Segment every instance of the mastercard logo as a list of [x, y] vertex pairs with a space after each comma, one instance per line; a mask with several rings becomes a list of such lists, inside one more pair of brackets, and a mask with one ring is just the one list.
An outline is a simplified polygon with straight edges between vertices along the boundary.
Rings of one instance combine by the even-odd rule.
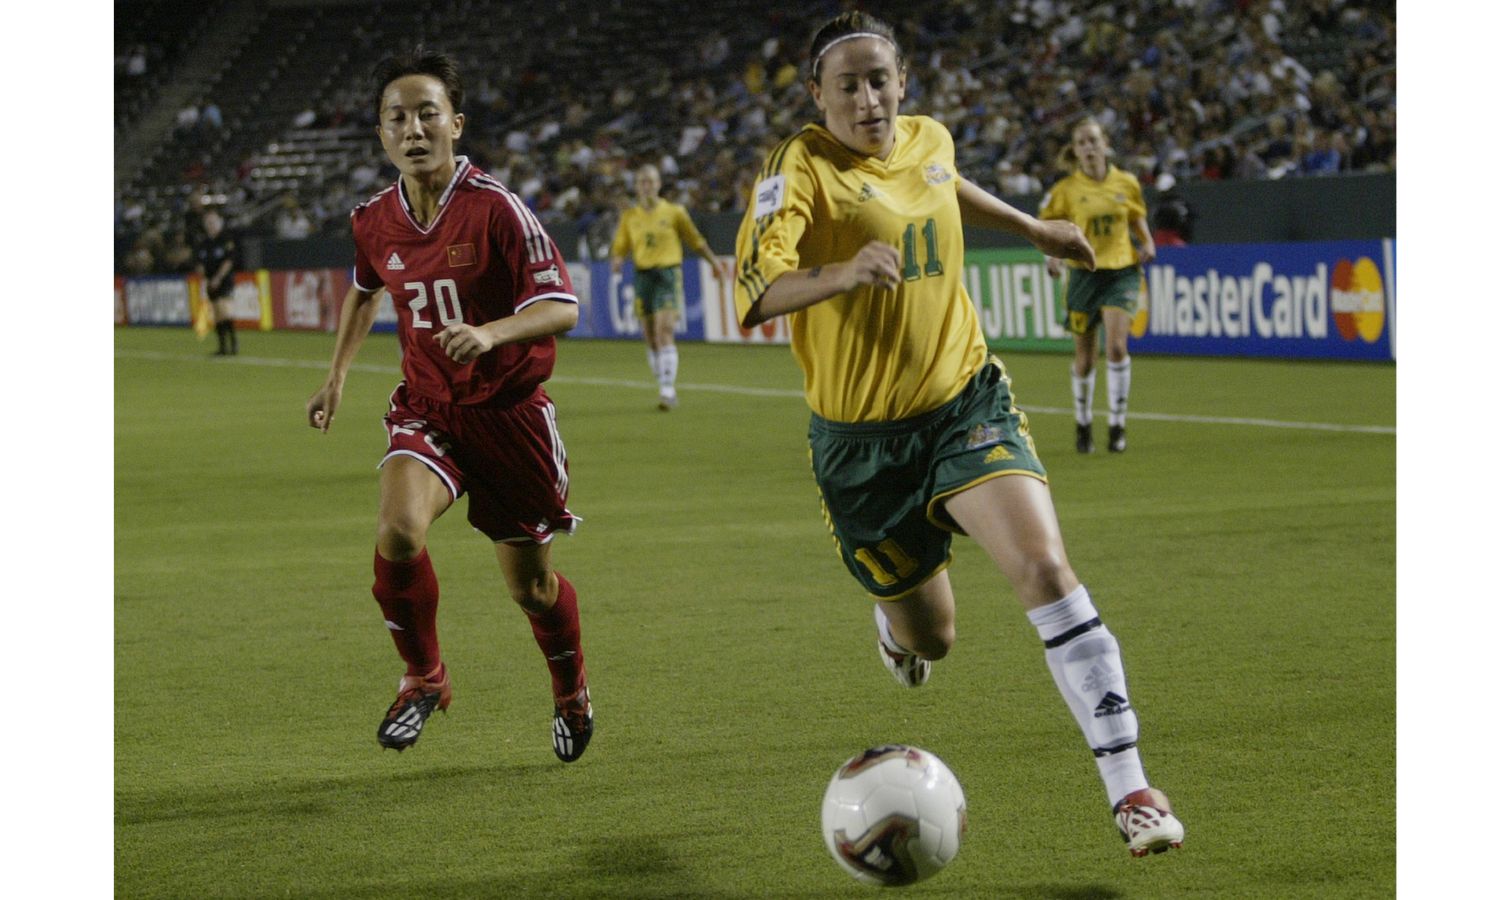
[[1380, 270], [1374, 261], [1365, 256], [1356, 260], [1340, 259], [1333, 271], [1331, 282], [1330, 303], [1336, 328], [1340, 336], [1347, 341], [1360, 339], [1367, 343], [1377, 342], [1385, 329], [1385, 292]]

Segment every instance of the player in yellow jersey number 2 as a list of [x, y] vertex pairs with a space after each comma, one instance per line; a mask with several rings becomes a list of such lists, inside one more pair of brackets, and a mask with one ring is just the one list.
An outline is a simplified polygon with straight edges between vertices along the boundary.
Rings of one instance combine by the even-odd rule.
[[1149, 785], [1137, 750], [1138, 722], [1129, 698], [1118, 644], [1069, 564], [1043, 468], [1001, 362], [989, 354], [964, 282], [963, 225], [991, 227], [1022, 236], [1047, 254], [1093, 266], [1095, 254], [1077, 224], [1037, 219], [997, 199], [957, 174], [951, 134], [931, 117], [898, 115], [907, 74], [892, 27], [871, 15], [851, 11], [826, 22], [811, 41], [808, 89], [823, 116], [774, 148], [761, 171], [737, 240], [736, 309], [746, 328], [784, 314], [812, 413], [809, 431], [812, 465], [828, 523], [847, 569], [874, 599], [878, 653], [899, 684], [921, 686], [955, 640], [955, 601], [947, 572], [953, 533], [973, 537], [1008, 578], [1044, 646], [1044, 660], [1092, 752], [1118, 827], [1134, 856], [1180, 846], [1184, 832], [1165, 795]]

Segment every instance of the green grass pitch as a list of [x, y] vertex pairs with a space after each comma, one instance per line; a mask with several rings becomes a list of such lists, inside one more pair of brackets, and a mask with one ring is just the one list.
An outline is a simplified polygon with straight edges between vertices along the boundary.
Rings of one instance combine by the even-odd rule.
[[508, 602], [488, 543], [466, 525], [463, 500], [435, 525], [429, 542], [442, 587], [440, 626], [456, 698], [409, 753], [382, 752], [373, 736], [401, 668], [369, 592], [384, 402], [399, 376], [395, 338], [372, 335], [357, 361], [331, 434], [306, 427], [303, 406], [326, 372], [331, 335], [245, 332], [239, 359], [217, 360], [185, 329], [118, 329], [115, 341], [114, 890], [120, 898], [837, 897], [874, 895], [845, 876], [823, 850], [818, 821], [821, 793], [837, 765], [869, 745], [905, 741], [937, 752], [959, 776], [968, 797], [971, 829], [955, 863], [906, 895], [960, 898], [1378, 897], [1395, 895], [1395, 366], [1135, 357], [1129, 452], [1103, 454], [1101, 374], [1098, 455], [1073, 453], [1066, 356], [1009, 354], [1006, 360], [1050, 475], [1071, 561], [1123, 646], [1148, 774], [1171, 795], [1188, 832], [1184, 850], [1132, 860], [1115, 832], [1092, 761], [1046, 670], [1038, 640], [1003, 579], [970, 542], [954, 544], [959, 640], [923, 690], [902, 691], [878, 662], [868, 602], [833, 554], [808, 467], [800, 376], [787, 348], [682, 347], [680, 409], [657, 413], [641, 344], [562, 340], [552, 393], [571, 461], [571, 507], [585, 519], [577, 535], [555, 543], [554, 561], [577, 585], [599, 730], [585, 758], [567, 767], [552, 757], [546, 669], [520, 613]]

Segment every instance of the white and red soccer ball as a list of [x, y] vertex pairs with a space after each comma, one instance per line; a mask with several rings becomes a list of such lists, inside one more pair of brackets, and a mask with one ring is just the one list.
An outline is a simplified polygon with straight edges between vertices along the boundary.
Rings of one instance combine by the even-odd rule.
[[890, 886], [911, 884], [932, 876], [955, 858], [968, 823], [964, 794], [953, 772], [934, 753], [904, 745], [888, 745], [870, 749], [844, 763], [835, 773], [826, 790], [822, 806], [822, 828], [826, 846], [838, 864], [854, 878], [868, 884]]

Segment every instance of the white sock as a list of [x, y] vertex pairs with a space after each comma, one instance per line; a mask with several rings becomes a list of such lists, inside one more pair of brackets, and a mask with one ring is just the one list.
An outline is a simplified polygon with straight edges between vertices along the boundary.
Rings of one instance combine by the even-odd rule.
[[1114, 426], [1125, 426], [1131, 375], [1131, 361], [1128, 355], [1119, 363], [1107, 362], [1107, 376], [1109, 400], [1109, 425]]
[[1085, 587], [1081, 585], [1062, 599], [1027, 612], [1047, 648], [1044, 654], [1056, 684], [1092, 750], [1112, 806], [1130, 792], [1149, 786], [1135, 748], [1139, 725], [1129, 699], [1117, 641], [1100, 620]]
[[675, 393], [675, 380], [677, 375], [678, 359], [678, 351], [675, 344], [663, 348], [657, 351], [659, 362], [658, 380], [662, 393], [670, 395]]
[[890, 650], [905, 655], [912, 655], [912, 652], [895, 639], [890, 630], [890, 621], [883, 608], [876, 602], [873, 606], [879, 636]]
[[1081, 376], [1075, 373], [1071, 373], [1075, 415], [1075, 421], [1081, 425], [1092, 424], [1092, 409], [1095, 380], [1095, 370], [1091, 369], [1088, 374]]
[[660, 356], [657, 350], [647, 347], [647, 353], [648, 361], [653, 377], [660, 382], [661, 372]]

